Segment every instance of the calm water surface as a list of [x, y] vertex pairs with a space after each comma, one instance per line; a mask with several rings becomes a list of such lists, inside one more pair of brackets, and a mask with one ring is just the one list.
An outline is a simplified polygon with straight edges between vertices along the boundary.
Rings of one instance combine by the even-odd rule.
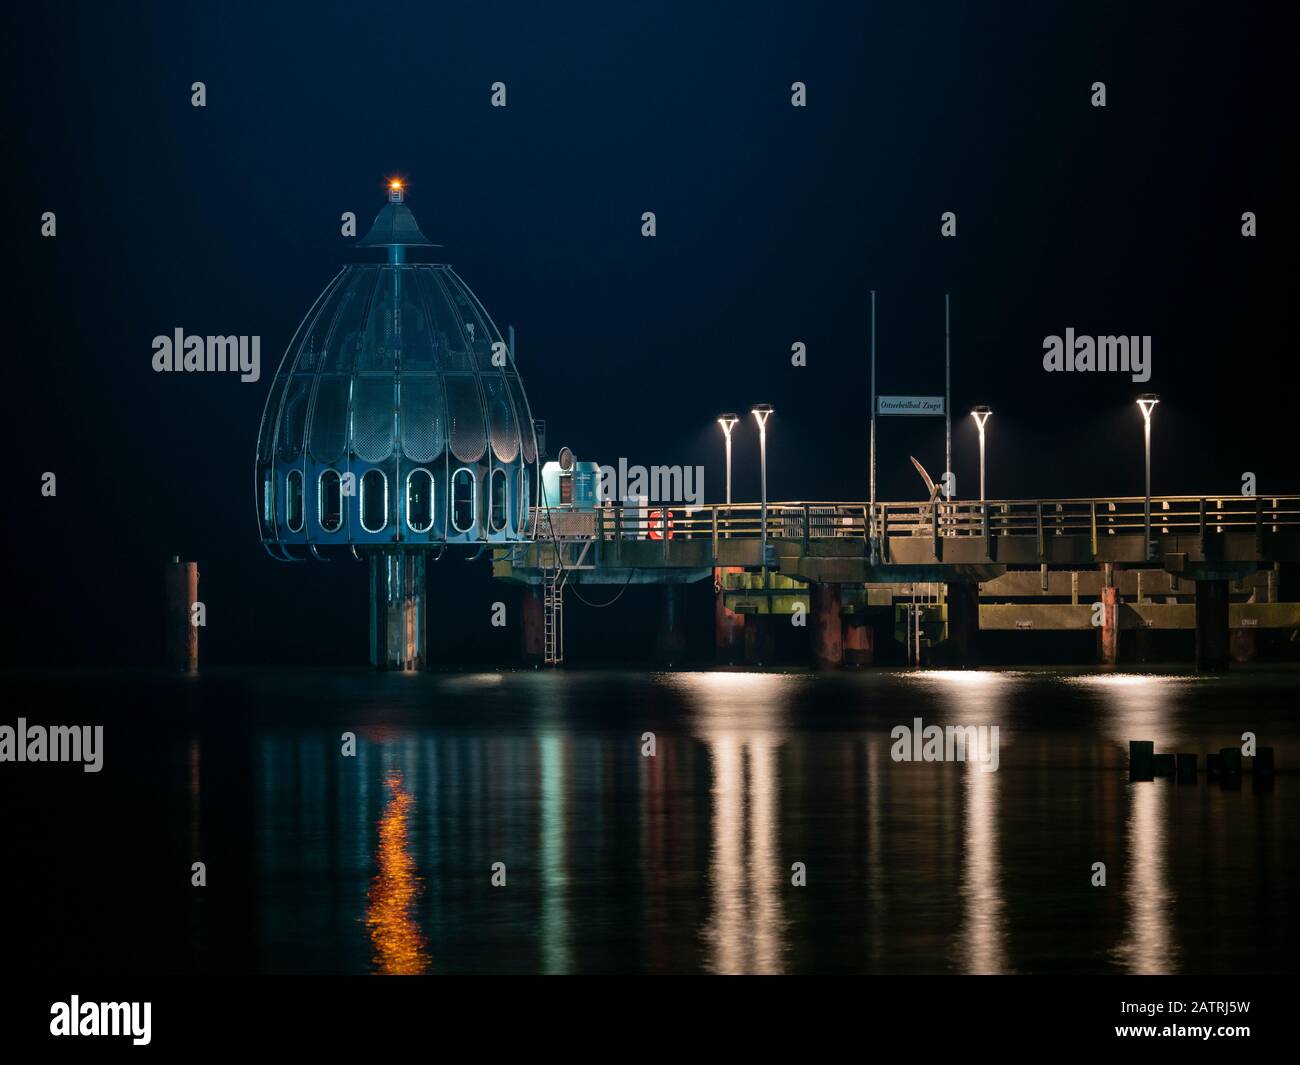
[[[65, 766], [6, 766], [14, 869], [7, 891], [31, 918], [25, 949], [29, 968], [243, 972], [1077, 972], [1149, 973], [1290, 970], [1297, 935], [1291, 900], [1300, 867], [1296, 777], [1300, 672], [1246, 672], [1223, 678], [1054, 672], [878, 672], [852, 674], [568, 672], [399, 676], [358, 673], [210, 673], [192, 682], [146, 674], [12, 679], [31, 721], [106, 723], [104, 772], [89, 775]], [[1279, 773], [1272, 791], [1166, 782], [1128, 783], [1127, 740], [1153, 739], [1159, 752], [1216, 752], [1250, 730], [1276, 749]], [[999, 769], [991, 774], [969, 764], [893, 762], [889, 729], [919, 717], [928, 725], [999, 725]], [[208, 886], [191, 887], [191, 862], [205, 862]], [[341, 756], [344, 732], [356, 734], [356, 757]], [[1092, 886], [1095, 862], [1105, 862], [1107, 886]], [[794, 862], [806, 868], [806, 886], [791, 885]], [[655, 757], [641, 755], [645, 732], [654, 733]]]

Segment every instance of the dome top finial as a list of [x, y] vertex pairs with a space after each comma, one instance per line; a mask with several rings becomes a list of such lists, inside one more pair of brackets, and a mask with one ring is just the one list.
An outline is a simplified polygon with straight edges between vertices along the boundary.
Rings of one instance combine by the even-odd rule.
[[369, 231], [355, 246], [362, 248], [399, 248], [411, 246], [439, 247], [423, 235], [413, 213], [404, 203], [406, 184], [403, 179], [393, 178], [388, 181], [388, 202], [377, 215]]

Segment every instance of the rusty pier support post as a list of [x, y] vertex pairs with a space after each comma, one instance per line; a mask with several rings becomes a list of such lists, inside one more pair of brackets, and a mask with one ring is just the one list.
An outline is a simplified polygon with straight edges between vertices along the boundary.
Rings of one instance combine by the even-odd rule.
[[1230, 637], [1231, 661], [1235, 663], [1250, 663], [1256, 660], [1258, 653], [1258, 628], [1245, 627], [1231, 630]]
[[165, 569], [165, 653], [167, 666], [188, 673], [196, 673], [198, 669], [198, 626], [194, 624], [193, 607], [198, 600], [198, 584], [199, 576], [197, 563], [192, 561], [181, 562], [178, 556], [173, 556]]
[[811, 639], [813, 663], [817, 669], [832, 669], [840, 667], [843, 660], [843, 650], [840, 585], [836, 584], [814, 582], [809, 586], [812, 621]]
[[717, 663], [733, 665], [743, 661], [745, 616], [726, 607], [723, 587], [726, 573], [743, 571], [742, 567], [714, 567], [715, 606], [714, 614], [715, 647]]
[[1118, 665], [1119, 649], [1119, 626], [1118, 589], [1114, 583], [1114, 575], [1111, 563], [1104, 563], [1103, 568], [1103, 584], [1100, 592], [1101, 614], [1101, 623], [1098, 630], [1099, 661], [1101, 665], [1112, 667]]
[[775, 658], [775, 641], [771, 614], [755, 614], [746, 617], [743, 631], [744, 653], [744, 661], [747, 666], [760, 667], [771, 664]]
[[524, 587], [521, 598], [521, 627], [522, 655], [524, 664], [535, 667], [541, 665], [544, 657], [544, 613], [543, 590], [541, 584], [529, 584]]
[[843, 663], [846, 668], [860, 668], [872, 665], [874, 660], [874, 630], [867, 620], [867, 611], [865, 606], [862, 610], [843, 615], [843, 632], [842, 636], [843, 654]]

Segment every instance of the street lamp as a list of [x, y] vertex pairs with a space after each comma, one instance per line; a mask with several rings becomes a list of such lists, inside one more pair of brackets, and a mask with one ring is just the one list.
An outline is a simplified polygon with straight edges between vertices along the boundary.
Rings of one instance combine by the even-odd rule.
[[979, 439], [979, 468], [980, 502], [985, 502], [985, 424], [992, 412], [988, 406], [976, 406], [970, 412], [978, 427]]
[[1153, 410], [1159, 399], [1155, 393], [1147, 393], [1138, 397], [1137, 402], [1142, 411], [1144, 418], [1145, 458], [1144, 542], [1144, 559], [1149, 559], [1151, 554], [1151, 418]]
[[751, 411], [759, 425], [760, 433], [761, 498], [761, 555], [764, 574], [766, 577], [767, 514], [766, 453], [766, 439], [765, 428], [767, 420], [773, 412], [773, 408], [767, 404], [758, 404], [753, 407]]
[[719, 416], [716, 420], [723, 430], [725, 437], [726, 467], [726, 502], [729, 507], [732, 500], [732, 431], [740, 419], [735, 413], [727, 413]]

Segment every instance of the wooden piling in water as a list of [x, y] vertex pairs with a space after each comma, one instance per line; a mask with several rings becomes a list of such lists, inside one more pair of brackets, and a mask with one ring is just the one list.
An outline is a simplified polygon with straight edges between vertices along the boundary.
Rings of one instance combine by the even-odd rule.
[[1207, 782], [1221, 782], [1223, 774], [1223, 763], [1221, 755], [1216, 753], [1211, 753], [1206, 755]]
[[1252, 790], [1258, 792], [1271, 790], [1274, 784], [1275, 763], [1274, 758], [1274, 747], [1259, 747], [1252, 761]]
[[1129, 781], [1149, 781], [1153, 779], [1154, 765], [1154, 741], [1130, 741], [1129, 748]]
[[1220, 783], [1226, 788], [1240, 788], [1241, 780], [1242, 757], [1240, 748], [1234, 747], [1222, 748], [1219, 755], [1221, 766]]

